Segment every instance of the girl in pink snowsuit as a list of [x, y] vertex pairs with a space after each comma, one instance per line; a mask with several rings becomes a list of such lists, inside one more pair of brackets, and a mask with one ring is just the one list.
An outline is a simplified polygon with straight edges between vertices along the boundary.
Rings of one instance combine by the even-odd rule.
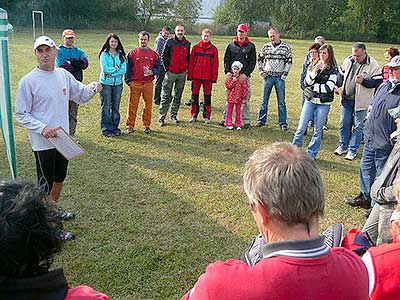
[[247, 78], [243, 78], [239, 73], [243, 66], [239, 61], [232, 62], [232, 73], [227, 73], [226, 78], [225, 85], [228, 91], [227, 100], [227, 106], [225, 126], [227, 127], [227, 129], [233, 130], [234, 128], [232, 125], [232, 118], [233, 110], [235, 107], [235, 125], [237, 130], [241, 130], [242, 122], [241, 105], [246, 101], [248, 93], [248, 83]]

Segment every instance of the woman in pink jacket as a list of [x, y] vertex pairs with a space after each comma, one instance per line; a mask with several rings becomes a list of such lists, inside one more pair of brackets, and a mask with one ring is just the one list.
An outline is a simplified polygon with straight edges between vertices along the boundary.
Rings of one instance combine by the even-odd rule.
[[241, 130], [242, 122], [241, 105], [246, 101], [248, 93], [248, 84], [247, 79], [245, 79], [239, 74], [241, 69], [243, 68], [243, 64], [238, 61], [232, 62], [232, 73], [228, 72], [226, 78], [225, 85], [228, 91], [227, 100], [227, 105], [226, 118], [225, 125], [228, 130], [233, 130], [232, 121], [233, 110], [235, 107], [235, 125], [237, 130]]

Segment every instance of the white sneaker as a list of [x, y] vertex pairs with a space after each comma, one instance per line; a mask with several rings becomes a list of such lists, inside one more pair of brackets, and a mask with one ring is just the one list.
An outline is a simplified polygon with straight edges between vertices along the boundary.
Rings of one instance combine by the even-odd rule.
[[241, 127], [237, 127], [236, 130], [240, 131], [241, 129]]
[[235, 128], [232, 126], [227, 126], [226, 129], [229, 130], [233, 130]]
[[204, 123], [206, 124], [210, 124], [211, 123], [210, 119], [206, 118], [204, 118]]
[[345, 157], [346, 160], [353, 161], [356, 157], [356, 153], [350, 152], [351, 151], [347, 152], [346, 156]]
[[343, 150], [340, 146], [338, 147], [334, 150], [334, 154], [337, 155], [341, 156], [342, 155], [348, 152], [346, 151], [348, 150]]
[[197, 122], [197, 118], [193, 117], [191, 117], [189, 121], [189, 123], [193, 123]]

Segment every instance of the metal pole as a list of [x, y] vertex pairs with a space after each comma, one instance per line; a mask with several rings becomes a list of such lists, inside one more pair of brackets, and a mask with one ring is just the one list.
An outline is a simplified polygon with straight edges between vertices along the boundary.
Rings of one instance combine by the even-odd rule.
[[15, 179], [17, 175], [17, 167], [15, 143], [14, 134], [12, 112], [11, 89], [9, 61], [8, 36], [8, 19], [7, 12], [3, 9], [0, 8], [0, 125], [7, 154], [12, 178]]

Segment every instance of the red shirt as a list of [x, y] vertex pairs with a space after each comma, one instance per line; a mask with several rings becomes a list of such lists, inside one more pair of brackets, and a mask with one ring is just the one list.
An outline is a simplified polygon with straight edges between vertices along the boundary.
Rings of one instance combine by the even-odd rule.
[[158, 54], [153, 50], [149, 48], [135, 48], [128, 53], [127, 60], [128, 60], [127, 73], [129, 72], [130, 76], [130, 81], [145, 82], [154, 81], [154, 75], [148, 76], [144, 76], [144, 71], [146, 67], [150, 70], [153, 69], [158, 58]]
[[280, 256], [263, 259], [254, 266], [250, 266], [243, 262], [233, 259], [224, 262], [220, 261], [210, 264], [203, 275], [201, 275], [193, 289], [183, 296], [182, 300], [231, 300], [235, 299], [252, 300], [348, 300], [368, 300], [368, 274], [366, 268], [358, 256], [349, 250], [342, 248], [332, 248], [327, 254], [319, 257], [307, 258]]

